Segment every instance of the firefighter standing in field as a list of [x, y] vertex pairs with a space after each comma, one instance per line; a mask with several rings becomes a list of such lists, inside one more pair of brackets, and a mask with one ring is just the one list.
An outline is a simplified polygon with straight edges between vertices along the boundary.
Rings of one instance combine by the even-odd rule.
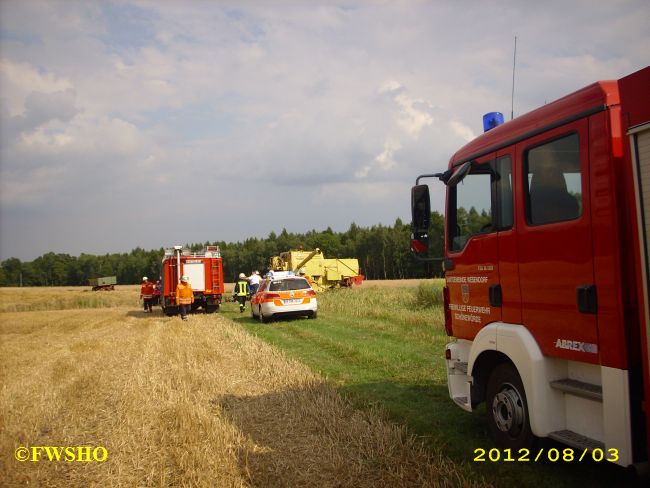
[[154, 285], [145, 275], [142, 279], [140, 298], [144, 300], [144, 313], [152, 313], [152, 309], [154, 289]]
[[244, 311], [245, 307], [246, 300], [249, 293], [249, 284], [247, 279], [244, 273], [240, 273], [239, 278], [233, 290], [233, 299], [239, 303], [240, 313]]
[[180, 283], [178, 283], [176, 290], [176, 303], [179, 307], [180, 312], [182, 320], [187, 320], [187, 314], [190, 309], [194, 299], [193, 291], [189, 282], [189, 278], [186, 276], [182, 276]]

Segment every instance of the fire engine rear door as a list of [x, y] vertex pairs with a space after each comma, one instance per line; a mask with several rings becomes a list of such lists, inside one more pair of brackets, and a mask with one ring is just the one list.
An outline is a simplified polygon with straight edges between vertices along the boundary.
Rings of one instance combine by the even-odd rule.
[[183, 275], [188, 276], [190, 285], [193, 291], [204, 291], [205, 287], [205, 273], [204, 264], [202, 259], [187, 259], [183, 264]]

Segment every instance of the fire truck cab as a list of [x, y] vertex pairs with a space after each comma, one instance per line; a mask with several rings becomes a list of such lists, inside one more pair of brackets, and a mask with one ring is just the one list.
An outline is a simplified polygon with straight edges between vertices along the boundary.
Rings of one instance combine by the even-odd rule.
[[647, 215], [650, 211], [650, 66], [619, 80], [597, 82], [495, 128], [489, 119], [486, 132], [453, 154], [446, 172], [418, 177], [412, 191], [413, 232], [412, 251], [423, 255], [428, 248], [430, 209], [428, 186], [419, 184], [420, 178], [436, 177], [446, 184], [446, 210], [443, 266], [445, 277], [444, 300], [446, 332], [454, 338], [445, 348], [450, 398], [468, 412], [485, 400], [489, 431], [499, 447], [517, 449], [530, 448], [537, 438], [548, 437], [585, 452], [600, 451], [609, 460], [623, 466], [647, 464], [650, 435], [650, 410], [648, 291]]

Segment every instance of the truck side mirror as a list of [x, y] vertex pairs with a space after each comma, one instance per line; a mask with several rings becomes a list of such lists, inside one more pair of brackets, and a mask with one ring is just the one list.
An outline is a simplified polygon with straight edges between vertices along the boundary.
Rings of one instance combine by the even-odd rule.
[[417, 255], [423, 255], [428, 252], [429, 242], [429, 231], [431, 211], [430, 210], [430, 198], [428, 185], [417, 185], [412, 188], [411, 195], [412, 223], [411, 250]]
[[472, 165], [472, 161], [467, 161], [455, 169], [449, 178], [446, 182], [447, 186], [451, 187], [455, 186], [462, 181], [471, 169]]

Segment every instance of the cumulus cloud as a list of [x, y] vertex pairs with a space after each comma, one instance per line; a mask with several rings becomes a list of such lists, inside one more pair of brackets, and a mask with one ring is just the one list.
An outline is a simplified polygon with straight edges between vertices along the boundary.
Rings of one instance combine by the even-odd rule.
[[413, 99], [401, 93], [396, 99], [402, 110], [398, 123], [401, 129], [408, 135], [412, 137], [417, 137], [425, 126], [431, 125], [434, 119], [429, 112], [432, 108], [432, 105], [421, 99]]
[[457, 120], [453, 120], [448, 123], [453, 133], [466, 142], [468, 142], [475, 138], [476, 136], [470, 127]]
[[381, 169], [386, 170], [390, 169], [394, 167], [396, 163], [394, 159], [395, 152], [401, 149], [402, 145], [399, 141], [389, 140], [384, 145], [384, 149], [382, 153], [375, 158], [375, 160], [378, 164]]
[[41, 72], [27, 62], [1, 58], [0, 63], [0, 84], [2, 88], [2, 97], [3, 105], [7, 110], [9, 116], [23, 115], [27, 107], [26, 100], [32, 94], [68, 93], [72, 88], [72, 84], [68, 79], [60, 77], [51, 72]]
[[382, 94], [387, 93], [394, 94], [398, 93], [403, 89], [402, 85], [398, 81], [394, 80], [386, 80], [381, 86], [378, 93]]

